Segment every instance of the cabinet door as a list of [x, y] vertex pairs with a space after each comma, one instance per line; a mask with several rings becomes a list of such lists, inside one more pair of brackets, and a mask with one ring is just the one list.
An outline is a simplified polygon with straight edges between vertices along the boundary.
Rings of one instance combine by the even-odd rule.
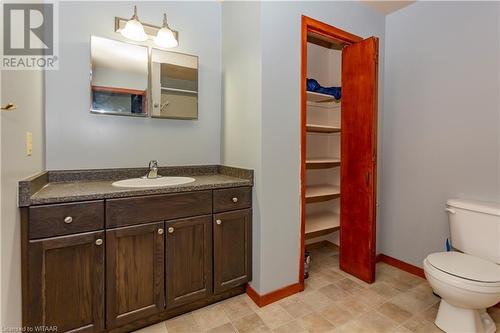
[[29, 241], [28, 248], [29, 266], [28, 270], [29, 288], [29, 304], [23, 305], [29, 309], [27, 326], [57, 326], [57, 332], [75, 331], [84, 332], [96, 332], [104, 329], [104, 246], [103, 242], [104, 232], [92, 232], [80, 234]]
[[213, 219], [214, 237], [214, 291], [218, 293], [245, 283], [251, 280], [251, 213], [251, 209], [215, 214]]
[[166, 222], [167, 231], [166, 244], [166, 269], [167, 307], [172, 307], [176, 306], [207, 297], [212, 294], [212, 238], [211, 215], [175, 220]]
[[107, 315], [107, 329], [122, 325], [163, 311], [165, 303], [164, 298], [164, 222], [159, 222], [142, 225], [120, 228], [106, 231], [107, 245], [106, 250], [107, 254], [106, 275]]
[[342, 53], [342, 71], [341, 168], [340, 260], [340, 268], [345, 271], [367, 282], [373, 282], [375, 278], [375, 228], [376, 178], [377, 126], [378, 38], [372, 37], [343, 48]]

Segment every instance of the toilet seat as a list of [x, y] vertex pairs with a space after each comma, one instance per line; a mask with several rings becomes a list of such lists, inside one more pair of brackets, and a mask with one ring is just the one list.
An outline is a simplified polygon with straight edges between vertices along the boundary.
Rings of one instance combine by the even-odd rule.
[[427, 258], [427, 261], [435, 268], [444, 272], [462, 279], [469, 280], [474, 282], [500, 284], [500, 266], [492, 262], [460, 252], [452, 251], [450, 252], [442, 252], [430, 254]]
[[[463, 277], [457, 276], [457, 271], [453, 274], [449, 273], [444, 270], [445, 269], [451, 270], [446, 266], [440, 268], [436, 267], [430, 263], [429, 258], [430, 254], [424, 261], [424, 269], [425, 273], [430, 275], [434, 278], [452, 287], [472, 292], [490, 294], [496, 294], [500, 293], [500, 282], [485, 282], [477, 281]], [[436, 265], [439, 265], [439, 260], [436, 264], [436, 260], [433, 260]], [[449, 253], [451, 252], [445, 252], [442, 254]]]

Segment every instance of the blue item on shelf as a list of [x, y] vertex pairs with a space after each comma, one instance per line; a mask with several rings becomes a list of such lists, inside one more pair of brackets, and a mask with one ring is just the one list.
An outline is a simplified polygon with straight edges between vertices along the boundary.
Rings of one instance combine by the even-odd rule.
[[316, 92], [333, 96], [335, 99], [340, 100], [341, 98], [341, 87], [323, 87], [314, 79], [309, 79], [308, 77], [307, 81], [306, 86], [307, 91]]
[[445, 247], [447, 252], [451, 251], [451, 245], [448, 238], [446, 240]]

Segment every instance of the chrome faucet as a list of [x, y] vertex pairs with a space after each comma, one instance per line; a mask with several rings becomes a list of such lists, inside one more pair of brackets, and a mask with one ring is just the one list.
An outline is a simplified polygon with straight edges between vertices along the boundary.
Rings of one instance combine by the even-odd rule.
[[146, 175], [141, 178], [146, 179], [154, 179], [162, 177], [158, 175], [158, 161], [156, 160], [151, 160], [149, 163], [149, 170]]

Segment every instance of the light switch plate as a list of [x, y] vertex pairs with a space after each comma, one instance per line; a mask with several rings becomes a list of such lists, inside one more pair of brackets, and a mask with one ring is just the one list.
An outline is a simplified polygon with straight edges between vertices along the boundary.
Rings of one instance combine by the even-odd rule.
[[26, 154], [27, 156], [31, 156], [33, 152], [33, 137], [31, 132], [26, 132]]

